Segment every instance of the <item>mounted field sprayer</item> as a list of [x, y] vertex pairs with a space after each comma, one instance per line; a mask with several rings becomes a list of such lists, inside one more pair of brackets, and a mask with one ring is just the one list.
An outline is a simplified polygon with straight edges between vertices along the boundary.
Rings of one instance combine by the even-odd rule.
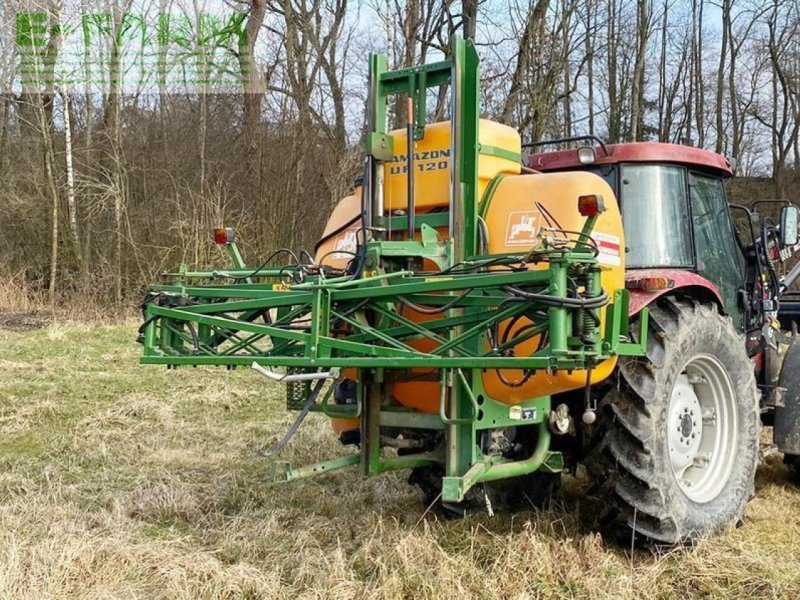
[[[670, 273], [643, 271], [636, 278], [625, 272], [626, 242], [614, 188], [599, 174], [576, 170], [595, 161], [596, 155], [550, 174], [521, 167], [521, 140], [514, 129], [479, 118], [478, 58], [472, 43], [454, 38], [448, 60], [390, 72], [383, 57], [370, 56], [367, 152], [363, 178], [332, 214], [312, 262], [297, 260], [280, 267], [244, 265], [230, 229], [216, 230], [216, 241], [229, 249], [232, 269], [166, 274], [172, 282], [153, 286], [145, 301], [142, 334], [145, 364], [250, 366], [268, 378], [287, 384], [287, 409], [300, 411], [288, 433], [267, 455], [272, 456], [286, 444], [310, 410], [326, 414], [343, 443], [357, 445], [359, 452], [300, 469], [273, 461], [273, 479], [291, 480], [354, 465], [365, 475], [412, 468], [410, 480], [424, 489], [426, 502], [460, 514], [476, 503], [525, 503], [548, 495], [563, 472], [584, 462], [599, 494], [606, 494], [615, 515], [645, 537], [671, 542], [706, 534], [741, 518], [750, 495], [757, 456], [759, 416], [753, 368], [743, 342], [721, 310], [730, 312], [713, 285], [691, 269]], [[447, 85], [451, 93], [450, 122], [426, 123], [426, 92]], [[386, 132], [388, 101], [405, 95], [409, 123], [404, 130]], [[669, 235], [670, 222], [661, 222], [661, 236]], [[754, 240], [753, 255], [763, 254]], [[648, 303], [657, 319], [648, 319]]]

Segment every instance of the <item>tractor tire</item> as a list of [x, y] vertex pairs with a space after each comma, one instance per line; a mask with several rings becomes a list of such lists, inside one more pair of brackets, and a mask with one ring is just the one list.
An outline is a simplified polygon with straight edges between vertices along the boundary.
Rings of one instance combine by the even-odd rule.
[[647, 357], [619, 359], [618, 384], [605, 395], [598, 410], [598, 418], [584, 461], [595, 491], [609, 508], [601, 521], [606, 525], [622, 525], [622, 531], [644, 543], [688, 543], [742, 522], [746, 505], [753, 494], [755, 473], [759, 457], [760, 413], [754, 372], [743, 342], [728, 319], [720, 315], [715, 306], [669, 296], [651, 307]]
[[800, 455], [788, 454], [784, 454], [783, 461], [788, 470], [791, 481], [795, 484], [800, 484]]

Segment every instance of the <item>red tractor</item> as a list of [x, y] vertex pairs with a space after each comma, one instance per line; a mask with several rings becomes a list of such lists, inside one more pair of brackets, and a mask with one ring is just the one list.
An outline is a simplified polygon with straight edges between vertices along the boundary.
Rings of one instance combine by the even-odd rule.
[[[587, 170], [602, 177], [614, 191], [621, 206], [626, 238], [626, 279], [632, 318], [645, 306], [651, 307], [647, 357], [622, 358], [615, 384], [603, 396], [594, 438], [587, 445], [585, 462], [601, 494], [607, 494], [615, 511], [649, 538], [674, 541], [685, 531], [707, 529], [708, 523], [740, 521], [750, 495], [759, 452], [758, 422], [774, 426], [774, 441], [790, 465], [796, 464], [800, 453], [800, 348], [793, 320], [798, 304], [786, 300], [791, 285], [800, 273], [800, 266], [786, 269], [786, 261], [798, 247], [798, 208], [781, 200], [780, 223], [760, 218], [751, 208], [727, 203], [724, 181], [734, 174], [726, 158], [710, 151], [678, 145], [651, 142], [608, 144], [592, 137], [563, 139], [526, 146], [593, 140], [597, 146], [531, 154], [524, 161], [528, 168], [543, 172]], [[744, 216], [743, 234], [736, 231], [735, 214]]]
[[[287, 384], [287, 408], [299, 414], [286, 434], [264, 457], [274, 458], [313, 410], [329, 416], [340, 441], [359, 450], [299, 469], [282, 460], [270, 463], [273, 480], [290, 481], [356, 465], [364, 476], [409, 468], [427, 503], [459, 516], [474, 508], [546, 499], [564, 473], [585, 467], [608, 512], [603, 520], [655, 541], [673, 543], [712, 534], [741, 519], [753, 491], [762, 422], [774, 425], [775, 442], [793, 465], [800, 452], [800, 348], [792, 321], [788, 290], [800, 272], [786, 263], [798, 246], [799, 208], [782, 202], [778, 224], [727, 202], [723, 180], [733, 174], [725, 158], [704, 150], [654, 143], [584, 146], [576, 149], [522, 156], [520, 134], [510, 126], [480, 119], [478, 55], [473, 43], [455, 38], [447, 60], [389, 72], [386, 57], [370, 56], [369, 128], [363, 178], [333, 211], [312, 261], [281, 248], [255, 267], [245, 265], [230, 229], [220, 228], [214, 238], [230, 252], [232, 269], [167, 273], [168, 282], [152, 286], [143, 308], [144, 364], [250, 366], [269, 379]], [[450, 122], [427, 123], [426, 91], [445, 86], [451, 91]], [[409, 116], [404, 130], [388, 131], [387, 108], [404, 95]], [[295, 259], [287, 265], [269, 265], [281, 253]], [[744, 216], [739, 234], [730, 211]]]

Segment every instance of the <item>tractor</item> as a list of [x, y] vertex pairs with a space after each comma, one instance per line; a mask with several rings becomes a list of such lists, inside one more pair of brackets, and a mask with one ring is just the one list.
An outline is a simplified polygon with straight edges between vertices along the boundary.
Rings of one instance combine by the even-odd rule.
[[[797, 338], [791, 311], [782, 314], [780, 300], [800, 271], [783, 267], [798, 246], [798, 208], [784, 202], [777, 225], [742, 206], [728, 206], [723, 183], [733, 172], [724, 157], [699, 149], [656, 143], [605, 144], [597, 139], [551, 140], [557, 144], [579, 142], [579, 148], [535, 153], [512, 127], [480, 118], [478, 56], [472, 43], [455, 37], [445, 60], [391, 71], [384, 56], [370, 56], [365, 164], [351, 194], [337, 203], [313, 254], [282, 248], [250, 266], [243, 261], [232, 228], [216, 228], [213, 238], [229, 254], [230, 268], [194, 271], [182, 266], [151, 287], [143, 302], [142, 364], [251, 367], [260, 375], [286, 385], [286, 408], [298, 414], [287, 432], [268, 451], [270, 480], [288, 482], [353, 466], [366, 476], [408, 469], [410, 482], [419, 486], [425, 503], [453, 516], [546, 502], [565, 474], [584, 468], [590, 480], [589, 492], [603, 499], [602, 523], [632, 531], [643, 540], [670, 544], [694, 540], [740, 522], [753, 491], [762, 422], [774, 425], [775, 443], [792, 464], [800, 452], [800, 395]], [[312, 410], [326, 415], [346, 450], [342, 456], [298, 468], [276, 458]], [[449, 120], [428, 123], [428, 92], [450, 91]], [[390, 110], [405, 107], [405, 128], [388, 129]], [[745, 236], [735, 226], [731, 210], [743, 218]]]

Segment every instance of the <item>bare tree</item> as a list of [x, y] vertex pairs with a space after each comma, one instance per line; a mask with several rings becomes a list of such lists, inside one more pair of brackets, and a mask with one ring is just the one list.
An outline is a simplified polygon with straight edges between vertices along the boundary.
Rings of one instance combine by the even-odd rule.
[[651, 21], [650, 0], [637, 0], [637, 7], [636, 16], [637, 20], [635, 62], [632, 83], [629, 139], [634, 140], [641, 139], [643, 124], [645, 80], [645, 64], [647, 47], [651, 30]]

